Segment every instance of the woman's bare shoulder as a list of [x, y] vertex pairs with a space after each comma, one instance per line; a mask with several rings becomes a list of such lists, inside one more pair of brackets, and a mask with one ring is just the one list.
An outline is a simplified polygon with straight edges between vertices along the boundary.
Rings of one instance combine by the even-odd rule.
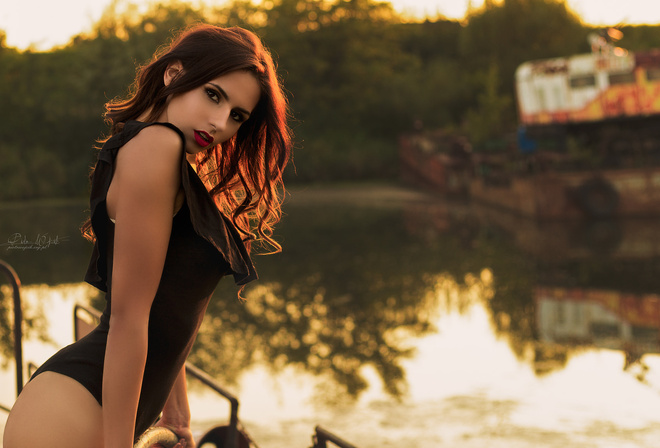
[[112, 180], [107, 193], [106, 199], [108, 215], [112, 219], [117, 219], [117, 213], [120, 202], [135, 211], [152, 207], [158, 204], [168, 210], [170, 216], [175, 207], [176, 195], [180, 188], [181, 180], [180, 176], [183, 147], [181, 139], [176, 131], [164, 126], [151, 126], [144, 129], [123, 146], [117, 153]]
[[123, 175], [127, 174], [139, 181], [140, 179], [159, 182], [167, 179], [178, 182], [178, 168], [181, 162], [183, 147], [181, 139], [178, 133], [172, 129], [164, 126], [153, 125], [145, 128], [122, 147], [117, 156], [115, 174]]
[[183, 150], [183, 146], [181, 138], [175, 130], [169, 127], [158, 125], [153, 125], [144, 128], [128, 142], [123, 146], [122, 151], [127, 148], [129, 152], [135, 152], [143, 154], [144, 156], [157, 155], [168, 157], [176, 153], [179, 157]]

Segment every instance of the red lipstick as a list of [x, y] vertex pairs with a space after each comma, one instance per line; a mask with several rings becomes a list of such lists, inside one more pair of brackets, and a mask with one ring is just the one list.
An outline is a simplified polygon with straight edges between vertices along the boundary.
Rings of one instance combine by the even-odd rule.
[[197, 144], [203, 147], [209, 146], [213, 141], [213, 137], [206, 132], [201, 130], [195, 130], [194, 133], [194, 137]]

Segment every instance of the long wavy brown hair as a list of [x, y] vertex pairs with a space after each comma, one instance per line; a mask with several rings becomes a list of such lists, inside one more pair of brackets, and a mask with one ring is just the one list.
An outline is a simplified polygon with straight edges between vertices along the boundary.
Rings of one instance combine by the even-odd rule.
[[[151, 62], [139, 69], [129, 97], [122, 100], [113, 100], [106, 104], [106, 121], [111, 125], [111, 135], [120, 132], [127, 121], [135, 120], [149, 111], [147, 121], [155, 121], [165, 109], [168, 97], [188, 92], [220, 76], [237, 70], [248, 71], [255, 75], [261, 89], [260, 99], [248, 120], [243, 123], [234, 138], [196, 155], [197, 173], [206, 185], [218, 208], [229, 217], [243, 235], [249, 251], [251, 241], [258, 240], [268, 253], [279, 252], [282, 248], [272, 237], [273, 227], [280, 219], [284, 187], [282, 181], [283, 171], [290, 157], [291, 145], [291, 133], [287, 123], [288, 105], [271, 55], [254, 33], [238, 27], [224, 28], [208, 25], [197, 25], [184, 31], [167, 46], [156, 52]], [[178, 60], [184, 68], [168, 86], [164, 86], [164, 74], [168, 66]], [[83, 233], [93, 239], [93, 232], [89, 219], [83, 226]]]

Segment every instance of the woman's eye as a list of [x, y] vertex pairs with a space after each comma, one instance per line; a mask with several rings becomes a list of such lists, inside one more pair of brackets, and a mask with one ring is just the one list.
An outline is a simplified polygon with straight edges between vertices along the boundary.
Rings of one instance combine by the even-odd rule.
[[210, 89], [206, 89], [206, 93], [209, 98], [216, 103], [219, 102], [219, 95], [214, 90]]
[[239, 123], [241, 123], [245, 121], [245, 119], [243, 115], [237, 112], [232, 112], [231, 115], [232, 119]]

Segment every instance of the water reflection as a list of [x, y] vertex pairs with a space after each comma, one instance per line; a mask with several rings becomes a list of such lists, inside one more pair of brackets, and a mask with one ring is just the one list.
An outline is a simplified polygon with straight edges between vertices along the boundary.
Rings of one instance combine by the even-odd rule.
[[307, 289], [296, 283], [284, 291], [281, 284], [259, 286], [248, 291], [245, 311], [237, 319], [224, 309], [218, 318], [216, 308], [201, 330], [193, 356], [194, 362], [219, 377], [235, 378], [256, 361], [267, 362], [276, 371], [292, 365], [314, 374], [331, 377], [340, 388], [332, 388], [332, 395], [345, 394], [356, 396], [367, 388], [368, 384], [361, 371], [363, 367], [370, 366], [377, 372], [386, 391], [393, 396], [400, 396], [407, 391], [408, 384], [401, 362], [414, 356], [414, 348], [405, 346], [401, 341], [438, 331], [433, 324], [439, 313], [465, 309], [475, 301], [486, 300], [491, 294], [489, 287], [492, 275], [485, 269], [480, 277], [466, 276], [465, 285], [457, 285], [450, 276], [440, 275], [425, 280], [430, 286], [415, 303], [402, 304], [392, 297], [362, 305], [342, 297], [338, 300], [329, 297], [319, 283], [320, 277], [306, 283]]
[[[22, 288], [23, 306], [22, 304], [23, 316], [22, 330], [25, 338], [34, 338], [41, 342], [49, 342], [50, 340], [47, 334], [48, 322], [43, 309], [42, 301], [37, 298], [48, 297], [52, 292], [46, 285], [39, 285], [35, 287], [29, 287]], [[5, 285], [0, 286], [0, 367], [7, 368], [10, 360], [14, 357], [14, 349], [13, 330], [14, 326], [13, 317], [13, 290], [11, 285]]]
[[391, 395], [400, 396], [406, 389], [405, 373], [401, 367], [401, 360], [411, 355], [411, 351], [400, 346], [389, 334], [395, 329], [421, 335], [434, 330], [429, 318], [434, 304], [428, 299], [435, 282], [434, 254], [422, 240], [410, 239], [398, 207], [347, 207], [345, 203], [327, 202], [321, 205], [308, 205], [299, 209], [292, 203], [281, 227], [285, 250], [282, 254], [256, 259], [262, 281], [245, 292], [247, 303], [243, 306], [235, 302], [229, 289], [221, 286], [209, 309], [209, 318], [203, 327], [193, 353], [193, 359], [205, 369], [229, 381], [258, 359], [264, 359], [276, 369], [293, 364], [316, 374], [328, 374], [348, 395], [355, 396], [368, 386], [359, 370], [362, 365], [373, 365]]
[[428, 212], [419, 207], [407, 207], [409, 229], [431, 241], [450, 238], [449, 244], [460, 244], [463, 249], [460, 260], [449, 271], [460, 277], [462, 270], [472, 271], [487, 265], [494, 275], [493, 297], [488, 303], [493, 326], [498, 334], [507, 340], [518, 358], [530, 364], [539, 376], [565, 367], [572, 354], [591, 348], [604, 348], [620, 350], [625, 354], [624, 370], [632, 372], [644, 383], [649, 369], [643, 358], [648, 354], [657, 354], [660, 343], [660, 299], [656, 294], [660, 287], [660, 241], [656, 229], [659, 221], [652, 219], [556, 222], [539, 223], [477, 204], [465, 205], [438, 204]]
[[[241, 401], [241, 415], [255, 439], [270, 447], [308, 446], [313, 425], [323, 423], [360, 447], [400, 446], [431, 447], [621, 446], [652, 447], [660, 434], [660, 279], [660, 241], [654, 220], [552, 223], [536, 223], [475, 204], [452, 203], [397, 188], [295, 192], [277, 236], [283, 243], [284, 253], [255, 259], [262, 280], [244, 290], [245, 303], [239, 302], [229, 278], [219, 284], [191, 356], [193, 361], [235, 392]], [[81, 279], [88, 260], [90, 245], [72, 241], [66, 253], [43, 251], [13, 255], [31, 284], [51, 283], [52, 275]], [[192, 385], [195, 414], [203, 420], [223, 416], [226, 406]], [[70, 292], [54, 296], [80, 297], [100, 308], [103, 300], [97, 294]], [[64, 208], [65, 217], [51, 220], [78, 229], [77, 212]], [[44, 224], [53, 211], [29, 212]], [[61, 345], [71, 340], [71, 317], [65, 317], [66, 334]], [[58, 318], [46, 307], [43, 312], [52, 328]], [[11, 226], [3, 225], [6, 233], [24, 225], [17, 221]], [[58, 265], [48, 270], [34, 268], [48, 263]], [[60, 285], [54, 284], [46, 289], [57, 292]], [[37, 300], [48, 304], [47, 294]]]
[[[89, 305], [91, 298], [97, 296], [96, 289], [84, 283], [49, 285], [43, 284], [23, 285], [21, 289], [23, 316], [23, 359], [24, 379], [28, 378], [32, 370], [29, 366], [38, 366], [57, 350], [73, 341], [73, 308], [76, 303]], [[0, 327], [0, 334], [2, 334], [2, 344], [0, 348], [0, 404], [7, 408], [14, 402], [16, 392], [15, 388], [16, 368], [14, 361], [12, 336], [13, 320], [12, 312], [2, 312], [3, 323]], [[12, 289], [7, 285], [1, 285], [0, 290], [1, 305], [5, 307], [12, 304]]]
[[[47, 295], [45, 287], [38, 286], [39, 294], [30, 285], [56, 285], [80, 280], [86, 267], [85, 258], [89, 256], [91, 246], [79, 236], [79, 227], [84, 218], [85, 201], [51, 201], [43, 203], [31, 203], [1, 204], [0, 209], [0, 258], [9, 263], [17, 272], [23, 285], [23, 296], [37, 294]], [[2, 276], [0, 294], [0, 353], [6, 367], [6, 360], [12, 357], [13, 343], [12, 330], [13, 326], [12, 295], [11, 289], [7, 284], [7, 279]], [[33, 334], [43, 338], [45, 334], [46, 320], [39, 306], [40, 301], [25, 301], [23, 327], [27, 337]]]
[[645, 383], [648, 367], [642, 358], [645, 354], [660, 354], [660, 296], [653, 294], [638, 296], [613, 291], [589, 289], [539, 288], [535, 290], [540, 346], [553, 346], [560, 345], [574, 349], [582, 347], [597, 347], [623, 351], [625, 355], [625, 370], [637, 370], [636, 378]]
[[[92, 245], [81, 237], [79, 229], [85, 218], [88, 205], [85, 201], [73, 200], [71, 201], [51, 201], [43, 203], [21, 203], [0, 205], [0, 258], [12, 265], [19, 275], [23, 284], [43, 283], [54, 284], [77, 282], [81, 280], [87, 267], [87, 263]], [[18, 240], [19, 244], [12, 243]]]

